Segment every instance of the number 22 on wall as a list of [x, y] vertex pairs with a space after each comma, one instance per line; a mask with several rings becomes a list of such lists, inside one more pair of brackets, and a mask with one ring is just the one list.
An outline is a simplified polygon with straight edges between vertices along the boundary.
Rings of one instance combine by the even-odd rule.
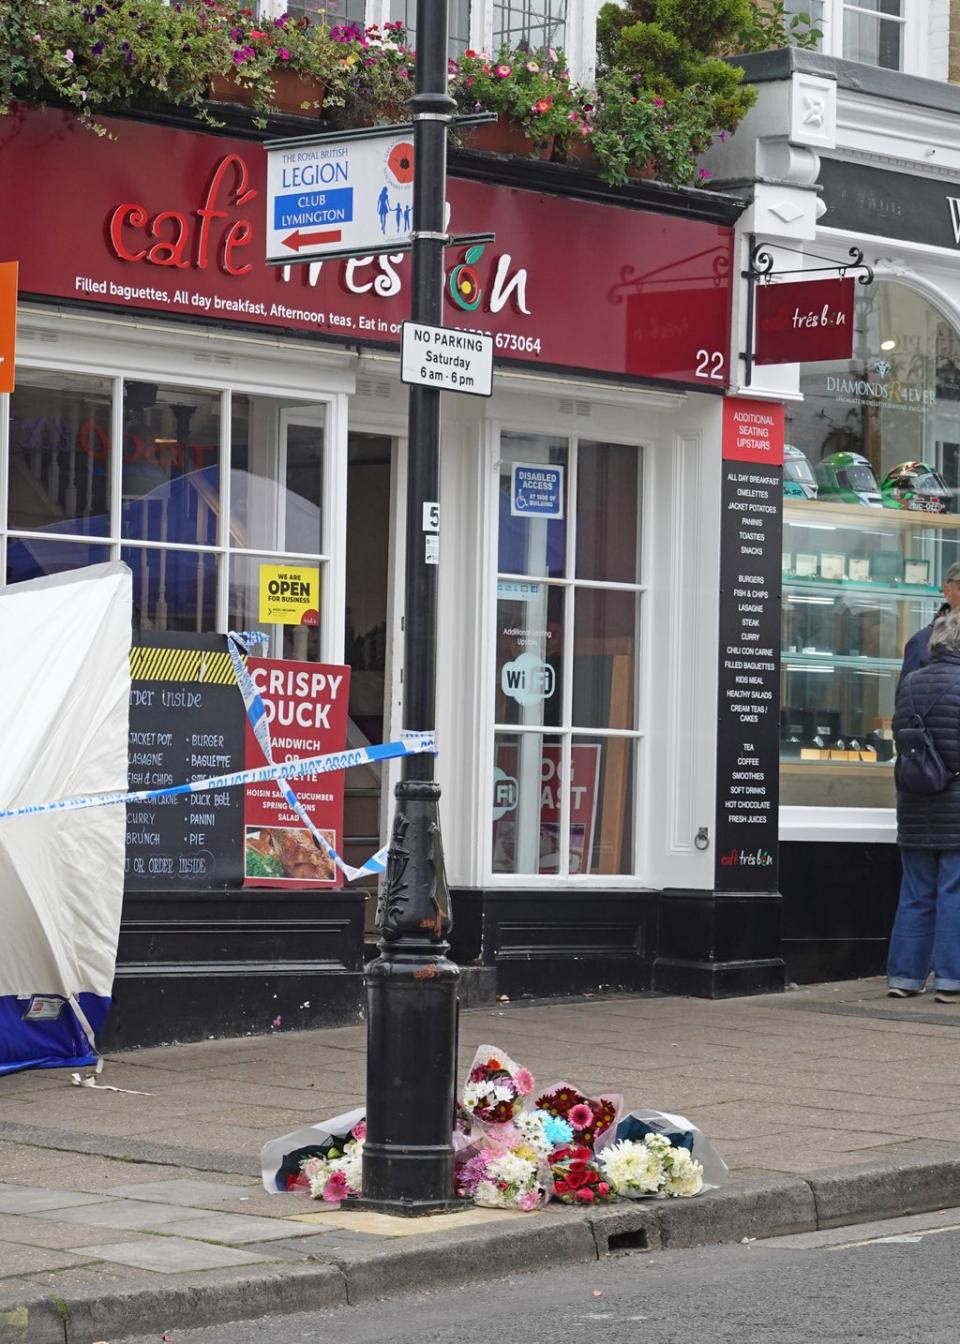
[[695, 352], [697, 362], [695, 372], [696, 377], [719, 381], [723, 381], [724, 356], [722, 352], [718, 351], [711, 352], [705, 349], [700, 349]]

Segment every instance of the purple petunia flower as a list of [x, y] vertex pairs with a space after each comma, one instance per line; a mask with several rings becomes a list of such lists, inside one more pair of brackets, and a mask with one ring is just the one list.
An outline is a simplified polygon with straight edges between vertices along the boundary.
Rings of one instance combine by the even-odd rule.
[[105, 43], [102, 40], [98, 40], [91, 49], [93, 55], [98, 55], [103, 53]]

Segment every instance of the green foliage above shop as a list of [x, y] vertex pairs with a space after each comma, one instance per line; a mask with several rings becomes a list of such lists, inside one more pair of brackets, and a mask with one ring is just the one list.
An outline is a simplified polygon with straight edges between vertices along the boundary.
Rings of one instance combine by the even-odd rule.
[[593, 146], [603, 174], [613, 181], [625, 181], [630, 171], [649, 161], [654, 176], [677, 182], [692, 181], [697, 173], [697, 159], [717, 136], [732, 133], [756, 99], [756, 89], [743, 83], [743, 71], [721, 59], [721, 54], [735, 46], [738, 33], [752, 19], [754, 7], [749, 0], [634, 0], [624, 8], [612, 2], [602, 6], [598, 18], [598, 129]]
[[[415, 58], [401, 23], [387, 23], [382, 30], [344, 22], [333, 26], [287, 15], [257, 20], [250, 7], [217, 0], [0, 0], [0, 115], [15, 101], [53, 101], [73, 107], [91, 129], [104, 133], [98, 116], [117, 111], [189, 108], [207, 124], [222, 125], [218, 104], [245, 103], [255, 125], [265, 127], [271, 114], [279, 111], [316, 117], [328, 126], [349, 127], [404, 120], [415, 77]], [[502, 47], [497, 53], [469, 51], [450, 65], [451, 89], [462, 111], [493, 111], [524, 134], [501, 152], [528, 153], [583, 165], [614, 185], [642, 176], [682, 185], [707, 177], [697, 161], [715, 139], [734, 131], [757, 95], [726, 55], [795, 41], [809, 46], [818, 36], [807, 19], [787, 16], [778, 0], [633, 0], [629, 5], [605, 4], [598, 19], [598, 77], [595, 91], [572, 82], [562, 51]]]

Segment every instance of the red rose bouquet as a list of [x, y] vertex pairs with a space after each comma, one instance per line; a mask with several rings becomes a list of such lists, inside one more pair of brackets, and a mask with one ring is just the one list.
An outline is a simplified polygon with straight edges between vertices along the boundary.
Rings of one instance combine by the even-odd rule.
[[567, 1146], [554, 1152], [549, 1159], [554, 1194], [562, 1202], [569, 1204], [591, 1204], [616, 1200], [616, 1192], [600, 1170], [590, 1149], [584, 1146]]

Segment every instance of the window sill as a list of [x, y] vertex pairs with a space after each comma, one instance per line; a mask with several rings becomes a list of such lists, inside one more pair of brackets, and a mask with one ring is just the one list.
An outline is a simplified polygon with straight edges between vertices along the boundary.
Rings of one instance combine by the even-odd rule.
[[781, 842], [844, 843], [896, 843], [896, 814], [893, 808], [786, 806], [779, 809], [779, 838]]

